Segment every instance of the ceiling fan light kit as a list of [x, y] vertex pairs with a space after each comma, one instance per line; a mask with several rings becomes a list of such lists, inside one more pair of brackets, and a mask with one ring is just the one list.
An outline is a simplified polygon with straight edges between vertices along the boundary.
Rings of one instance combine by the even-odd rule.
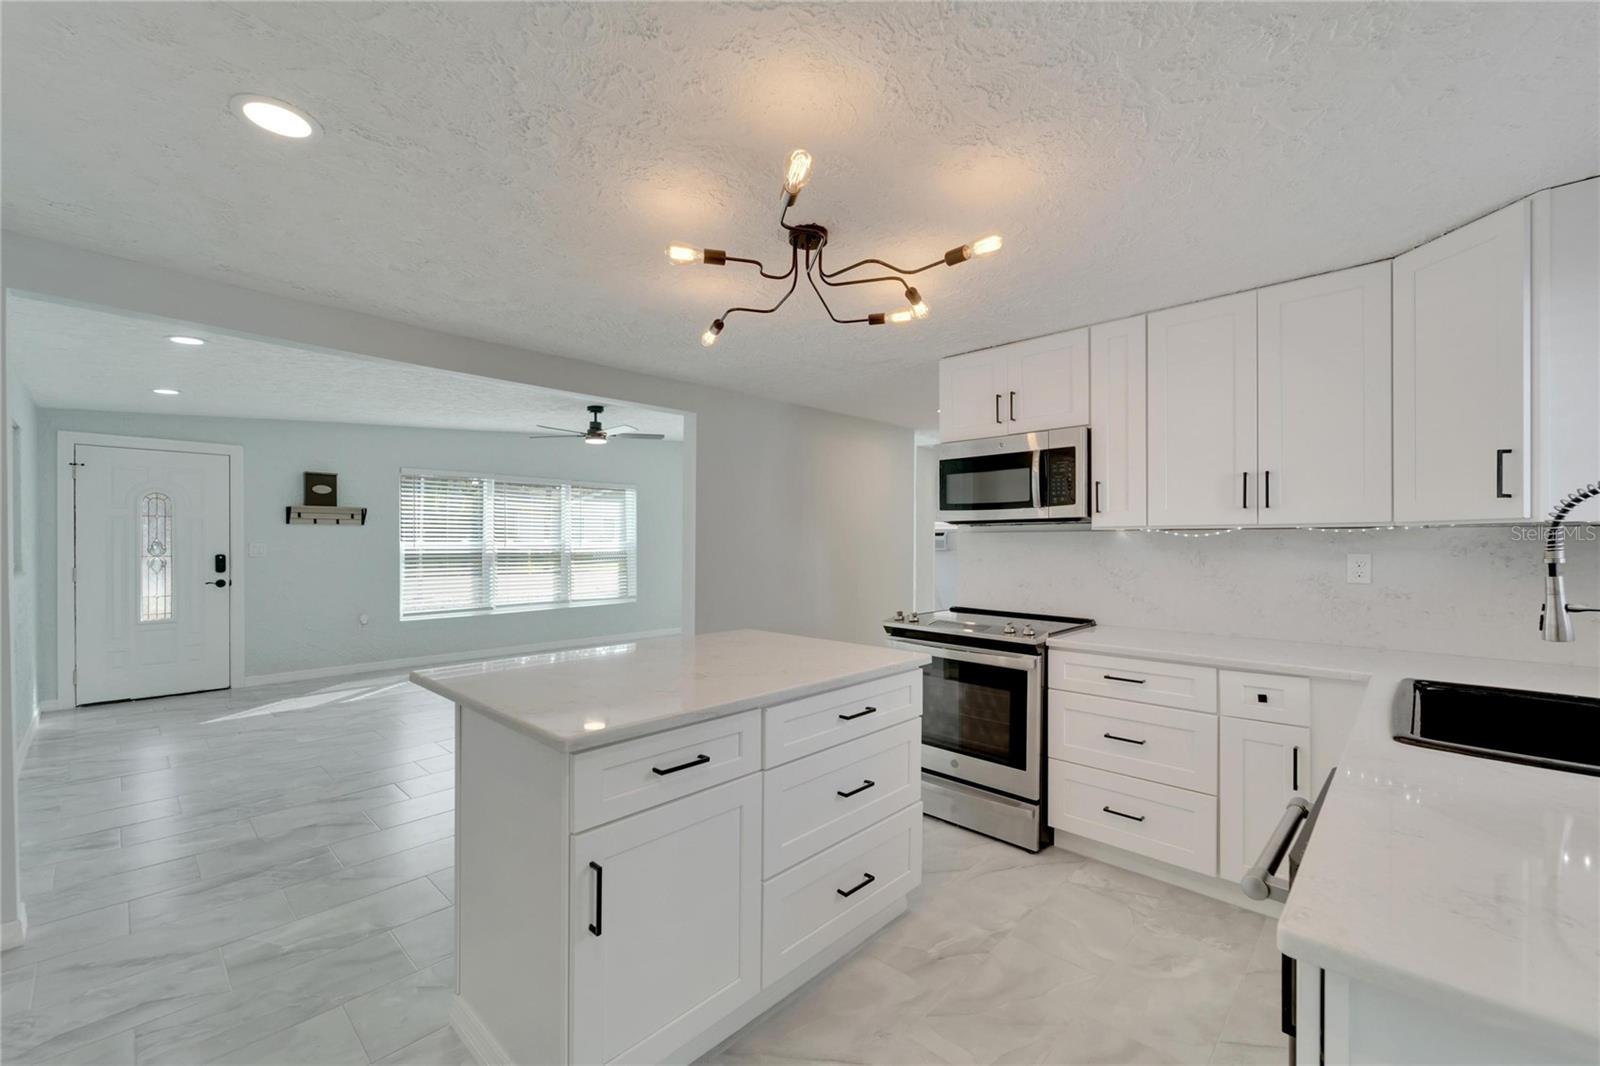
[[[790, 155], [783, 184], [784, 200], [779, 222], [791, 247], [791, 266], [783, 273], [770, 273], [759, 260], [730, 255], [723, 249], [702, 249], [676, 242], [667, 248], [668, 261], [675, 265], [694, 263], [722, 266], [731, 263], [753, 264], [764, 279], [791, 282], [782, 296], [770, 307], [732, 306], [717, 317], [699, 339], [702, 347], [712, 348], [724, 330], [726, 318], [733, 313], [768, 314], [776, 312], [794, 292], [802, 273], [831, 320], [838, 324], [902, 324], [926, 318], [930, 309], [918, 290], [906, 281], [906, 277], [943, 265], [953, 266], [998, 252], [1004, 243], [999, 235], [990, 235], [947, 251], [940, 259], [913, 269], [900, 268], [879, 258], [868, 258], [830, 272], [823, 267], [823, 252], [830, 236], [826, 227], [815, 223], [788, 224], [787, 213], [811, 178], [813, 159], [807, 150], [797, 149]], [[816, 281], [827, 286], [838, 287], [861, 284], [892, 283], [900, 285], [908, 307], [843, 319], [833, 313]], [[890, 273], [845, 280], [834, 280], [870, 264], [885, 268]]]

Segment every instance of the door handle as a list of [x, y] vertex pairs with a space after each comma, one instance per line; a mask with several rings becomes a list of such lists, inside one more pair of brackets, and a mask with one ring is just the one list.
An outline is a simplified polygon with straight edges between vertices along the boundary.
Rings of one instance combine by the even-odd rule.
[[1102, 734], [1107, 739], [1141, 746], [1146, 744], [1148, 740], [1142, 739], [1134, 739], [1112, 734], [1108, 732]]
[[1096, 513], [1103, 513], [1103, 508], [1101, 500], [1101, 481], [1097, 480], [1094, 483], [1094, 501]]
[[1242, 473], [1242, 488], [1241, 507], [1245, 509], [1249, 509], [1248, 496], [1248, 470]]
[[1496, 499], [1512, 499], [1512, 494], [1504, 491], [1504, 458], [1512, 453], [1513, 449], [1496, 449]]
[[1009, 417], [1011, 421], [1015, 421], [1015, 402], [1016, 392], [1012, 390], [1009, 394]]
[[710, 762], [710, 756], [702, 753], [696, 756], [693, 760], [674, 766], [663, 769], [655, 767], [650, 768], [652, 773], [659, 776], [665, 776], [700, 765]]
[[1298, 770], [1299, 768], [1299, 747], [1295, 745], [1292, 749], [1292, 789], [1297, 792], [1299, 788], [1298, 780], [1299, 776]]
[[1271, 491], [1270, 470], [1263, 472], [1263, 481], [1264, 507], [1270, 510], [1271, 504]]
[[848, 897], [852, 895], [871, 884], [875, 881], [875, 877], [869, 873], [865, 873], [861, 882], [848, 890], [840, 889], [836, 889], [837, 894], [842, 897]]
[[589, 866], [595, 873], [595, 922], [588, 924], [588, 930], [595, 936], [599, 938], [602, 934], [603, 888], [603, 868], [596, 862], [590, 861]]
[[208, 585], [213, 585], [220, 588], [226, 587], [229, 582], [225, 579], [218, 579], [214, 581], [204, 582]]
[[851, 714], [840, 714], [837, 716], [840, 720], [847, 721], [857, 719], [876, 712], [877, 708], [874, 706], [866, 706], [862, 711]]
[[995, 394], [995, 422], [1000, 425], [1003, 421], [1001, 417], [1000, 410], [1001, 394]]
[[1102, 674], [1104, 679], [1125, 683], [1136, 684], [1142, 684], [1146, 683], [1146, 679], [1140, 679], [1108, 674]]
[[874, 787], [875, 782], [869, 779], [864, 779], [863, 784], [853, 789], [846, 791], [840, 790], [836, 790], [836, 795], [842, 798], [847, 798], [852, 797]]
[[1141, 822], [1145, 821], [1145, 816], [1132, 815], [1119, 811], [1108, 806], [1103, 806], [1103, 811], [1125, 819]]

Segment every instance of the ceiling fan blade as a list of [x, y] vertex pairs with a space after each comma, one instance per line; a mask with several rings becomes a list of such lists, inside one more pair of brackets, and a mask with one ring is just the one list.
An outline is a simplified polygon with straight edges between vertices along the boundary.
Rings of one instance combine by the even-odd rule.
[[607, 432], [612, 435], [619, 434], [630, 434], [638, 432], [637, 427], [630, 424], [622, 424], [607, 428]]
[[574, 430], [561, 427], [556, 427], [543, 424], [536, 424], [538, 428], [554, 432], [555, 433], [574, 436], [583, 436], [584, 430]]
[[621, 433], [614, 431], [608, 433], [608, 439], [635, 440], [660, 440], [665, 439], [665, 435], [657, 433], [645, 433], [633, 432]]

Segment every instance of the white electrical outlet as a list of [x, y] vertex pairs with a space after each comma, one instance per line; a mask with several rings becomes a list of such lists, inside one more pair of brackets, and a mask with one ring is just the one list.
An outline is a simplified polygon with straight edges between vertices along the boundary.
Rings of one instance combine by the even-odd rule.
[[1370, 554], [1364, 553], [1351, 553], [1346, 556], [1347, 566], [1347, 583], [1354, 584], [1371, 584], [1372, 558]]
[[260, 542], [250, 542], [248, 545], [248, 556], [252, 558], [258, 558], [265, 557], [267, 553], [267, 548], [265, 544]]

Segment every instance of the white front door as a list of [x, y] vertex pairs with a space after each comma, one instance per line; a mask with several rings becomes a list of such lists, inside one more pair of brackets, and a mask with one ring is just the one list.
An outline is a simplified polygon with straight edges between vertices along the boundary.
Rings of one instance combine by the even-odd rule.
[[230, 680], [230, 461], [227, 455], [78, 444], [74, 451], [74, 573], [76, 704], [227, 688]]

